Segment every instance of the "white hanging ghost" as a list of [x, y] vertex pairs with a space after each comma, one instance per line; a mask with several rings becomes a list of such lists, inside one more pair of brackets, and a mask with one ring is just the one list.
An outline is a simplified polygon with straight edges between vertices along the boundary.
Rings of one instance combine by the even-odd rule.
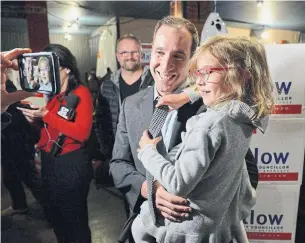
[[221, 17], [220, 17], [218, 13], [214, 12], [212, 12], [208, 17], [205, 23], [201, 34], [200, 45], [209, 38], [215, 35], [220, 34], [227, 34], [228, 32], [226, 28], [225, 24]]

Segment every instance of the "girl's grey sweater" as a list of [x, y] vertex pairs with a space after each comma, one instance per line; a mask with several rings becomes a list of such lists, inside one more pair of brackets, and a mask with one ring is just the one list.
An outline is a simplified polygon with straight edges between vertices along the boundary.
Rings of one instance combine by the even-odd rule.
[[248, 216], [255, 203], [255, 192], [251, 186], [244, 159], [250, 144], [251, 138], [254, 128], [264, 131], [268, 121], [267, 117], [261, 120], [256, 119], [256, 112], [246, 104], [239, 101], [233, 100], [219, 108], [208, 108], [207, 112], [194, 116], [187, 121], [186, 132], [182, 134], [182, 142], [176, 150], [175, 156], [171, 159], [165, 158], [159, 154], [154, 145], [147, 145], [137, 154], [145, 167], [169, 192], [188, 199], [193, 210], [192, 217], [179, 223], [171, 222], [165, 219], [161, 220], [158, 225], [153, 225], [146, 201], [142, 204], [140, 216], [149, 233], [157, 238], [157, 242], [212, 243], [227, 243], [232, 239], [236, 239], [238, 243], [248, 242], [242, 220]]

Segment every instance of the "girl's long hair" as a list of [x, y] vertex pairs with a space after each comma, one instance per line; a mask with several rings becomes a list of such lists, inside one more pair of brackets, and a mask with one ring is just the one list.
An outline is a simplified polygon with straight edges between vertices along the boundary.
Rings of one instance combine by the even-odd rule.
[[232, 67], [227, 72], [225, 83], [232, 87], [232, 92], [229, 93], [221, 97], [218, 103], [225, 102], [229, 100], [240, 100], [251, 106], [256, 106], [258, 113], [258, 117], [267, 115], [271, 113], [274, 102], [274, 98], [272, 94], [273, 86], [270, 75], [264, 46], [258, 41], [252, 38], [240, 37], [216, 36], [207, 40], [197, 51], [190, 61], [189, 66], [190, 73], [194, 72], [198, 69], [197, 62], [205, 51], [209, 52], [219, 61], [219, 65], [223, 67]]

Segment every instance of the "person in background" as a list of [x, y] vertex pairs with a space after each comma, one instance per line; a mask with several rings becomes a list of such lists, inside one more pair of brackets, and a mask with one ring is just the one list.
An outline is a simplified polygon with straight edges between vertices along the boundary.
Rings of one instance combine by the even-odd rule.
[[[23, 183], [29, 188], [36, 200], [40, 202], [41, 186], [41, 181], [34, 163], [35, 145], [39, 139], [39, 130], [32, 127], [22, 114], [23, 113], [15, 108], [21, 103], [17, 101], [17, 103], [10, 105], [6, 112], [11, 116], [12, 120], [11, 125], [1, 132], [1, 166], [3, 183], [8, 190], [12, 201], [12, 205], [6, 209], [1, 211], [1, 216], [11, 216], [17, 214], [22, 214], [28, 212], [28, 208]], [[17, 90], [12, 81], [7, 80], [6, 85], [6, 89], [8, 93], [16, 92]]]
[[232, 240], [239, 242], [248, 242], [242, 220], [249, 216], [251, 209], [255, 204], [255, 192], [252, 188], [244, 159], [249, 147], [253, 131], [257, 128], [264, 132], [274, 103], [272, 95], [273, 85], [270, 76], [265, 50], [263, 45], [253, 39], [216, 36], [208, 40], [199, 48], [190, 61], [190, 76], [195, 80], [200, 94], [208, 110], [189, 119], [186, 126], [186, 131], [181, 134], [182, 142], [177, 148], [173, 148], [168, 157], [164, 157], [157, 151], [157, 144], [161, 141], [161, 137], [151, 139], [145, 130], [139, 144], [138, 157], [144, 166], [167, 191], [186, 198], [192, 210], [190, 218], [176, 222], [172, 222], [160, 216], [157, 224], [153, 223], [147, 201], [142, 204], [140, 214], [133, 223], [132, 232], [136, 243], [148, 242], [197, 243], [214, 243], [221, 242], [228, 243]]
[[[33, 71], [33, 75], [29, 75], [27, 79], [28, 81], [28, 85], [30, 89], [35, 90], [39, 90], [40, 86], [39, 81], [40, 74], [38, 70], [39, 70], [38, 65], [34, 65], [34, 64], [32, 65]], [[36, 61], [32, 62], [35, 63], [35, 62]]]
[[33, 88], [32, 84], [33, 76], [33, 67], [32, 62], [33, 58], [32, 57], [28, 57], [22, 60], [22, 61], [24, 65], [24, 71], [25, 73], [24, 78], [26, 78], [27, 83], [30, 88]]
[[[1, 71], [1, 114], [5, 112], [9, 106], [10, 105], [16, 102], [34, 95], [33, 93], [27, 92], [23, 90], [19, 90], [15, 92], [10, 93], [6, 91], [6, 83], [7, 77], [6, 73], [8, 68], [11, 68], [15, 70], [18, 70], [18, 64], [12, 60], [16, 59], [19, 55], [26, 53], [30, 53], [32, 50], [28, 48], [17, 48], [6, 52], [2, 52], [0, 53], [1, 61], [0, 59]], [[4, 116], [7, 116], [6, 117], [2, 119], [1, 124], [2, 124], [1, 129], [2, 131], [10, 122], [10, 116], [5, 113]]]
[[99, 143], [102, 156], [102, 164], [100, 169], [102, 170], [102, 178], [100, 178], [101, 183], [111, 183], [111, 179], [109, 177], [109, 162], [112, 156], [112, 152], [117, 125], [119, 119], [120, 107], [124, 99], [129, 96], [136, 93], [140, 90], [147, 88], [149, 86], [153, 85], [153, 80], [148, 67], [143, 67], [140, 62], [141, 60], [141, 43], [135, 36], [128, 34], [121, 37], [117, 42], [116, 51], [116, 56], [121, 68], [117, 71], [109, 75], [104, 78], [100, 88], [99, 96], [97, 101], [95, 113], [95, 120], [94, 127], [97, 139]]
[[99, 93], [99, 89], [100, 87], [98, 79], [96, 75], [96, 70], [94, 69], [92, 69], [88, 78], [88, 87], [91, 94], [93, 98], [93, 103], [95, 107], [97, 99]]
[[[100, 151], [100, 146], [96, 137], [96, 135], [94, 129], [92, 129], [91, 133], [87, 142], [87, 144], [86, 148], [89, 154], [92, 161], [92, 163], [94, 171], [94, 180], [97, 187], [99, 186], [99, 182], [98, 180], [104, 179], [104, 175], [100, 174], [103, 170], [101, 168], [102, 163], [101, 158], [102, 160], [102, 155]], [[92, 68], [89, 76], [87, 80], [88, 88], [92, 96], [93, 100], [93, 104], [94, 110], [92, 116], [93, 114], [93, 127], [95, 127], [95, 110], [97, 102], [97, 98], [99, 93], [100, 83], [99, 85], [99, 80], [96, 75], [96, 71], [95, 68]]]
[[[90, 134], [92, 126], [92, 117], [93, 107], [92, 98], [89, 90], [81, 84], [79, 71], [77, 67], [76, 59], [66, 47], [56, 44], [51, 44], [43, 51], [56, 53], [59, 58], [61, 90], [59, 94], [52, 97], [47, 105], [43, 107], [36, 106], [32, 106], [35, 110], [19, 108], [23, 113], [29, 122], [43, 121], [43, 126], [41, 129], [41, 136], [37, 147], [41, 152], [41, 170], [43, 198], [43, 208], [46, 217], [53, 229], [59, 243], [91, 243], [91, 234], [88, 222], [88, 215], [87, 198], [90, 184], [93, 174], [91, 162], [87, 153], [83, 147]], [[70, 113], [64, 113], [68, 109]]]

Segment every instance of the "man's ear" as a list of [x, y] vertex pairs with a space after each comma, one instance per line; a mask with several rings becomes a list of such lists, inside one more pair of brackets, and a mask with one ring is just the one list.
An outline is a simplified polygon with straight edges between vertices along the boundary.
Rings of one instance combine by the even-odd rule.
[[69, 74], [70, 73], [70, 69], [66, 68], [65, 69], [66, 74]]

